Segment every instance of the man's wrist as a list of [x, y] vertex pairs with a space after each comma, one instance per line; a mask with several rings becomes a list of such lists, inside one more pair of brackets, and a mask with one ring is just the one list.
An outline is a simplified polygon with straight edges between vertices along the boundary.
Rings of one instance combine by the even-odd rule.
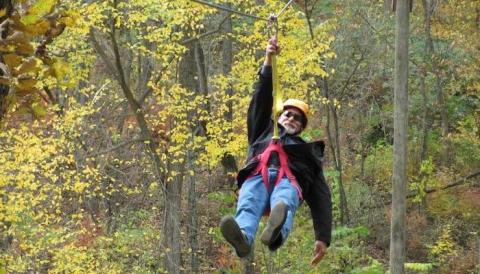
[[266, 66], [271, 66], [272, 64], [272, 59], [271, 55], [268, 55], [268, 53], [265, 57], [263, 65]]
[[262, 67], [260, 72], [261, 76], [266, 77], [271, 77], [272, 75], [272, 69], [271, 65], [265, 65], [265, 63]]

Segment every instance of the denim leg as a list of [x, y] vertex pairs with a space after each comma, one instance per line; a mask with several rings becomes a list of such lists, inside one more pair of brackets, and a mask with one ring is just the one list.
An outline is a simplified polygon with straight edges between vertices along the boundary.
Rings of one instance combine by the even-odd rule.
[[246, 236], [250, 245], [252, 245], [257, 231], [259, 222], [268, 203], [268, 193], [263, 181], [262, 176], [258, 174], [246, 180], [242, 185], [237, 204], [237, 210], [235, 218], [237, 223]]
[[294, 216], [297, 209], [299, 205], [299, 199], [298, 195], [297, 190], [290, 182], [285, 176], [280, 181], [278, 185], [274, 188], [272, 193], [270, 197], [270, 204], [272, 208], [279, 202], [281, 201], [286, 204], [287, 208], [287, 215], [285, 223], [280, 231], [283, 237], [282, 243], [286, 240], [290, 232], [293, 225]]

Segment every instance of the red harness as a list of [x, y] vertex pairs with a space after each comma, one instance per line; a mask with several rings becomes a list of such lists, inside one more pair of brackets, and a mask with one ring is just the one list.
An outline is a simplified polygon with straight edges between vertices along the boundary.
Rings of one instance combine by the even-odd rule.
[[300, 187], [288, 164], [288, 157], [285, 151], [282, 146], [279, 142], [274, 140], [268, 146], [263, 153], [256, 156], [256, 158], [260, 161], [256, 168], [252, 173], [252, 175], [261, 174], [264, 183], [267, 190], [269, 190], [268, 171], [268, 161], [272, 152], [277, 152], [280, 161], [280, 165], [275, 183], [276, 187], [284, 175], [289, 179], [291, 183], [296, 189], [300, 200], [303, 200], [302, 192]]

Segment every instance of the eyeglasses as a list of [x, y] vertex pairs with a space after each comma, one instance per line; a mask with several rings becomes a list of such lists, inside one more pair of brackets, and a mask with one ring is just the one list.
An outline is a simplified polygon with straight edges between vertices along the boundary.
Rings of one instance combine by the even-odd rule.
[[288, 118], [293, 117], [293, 119], [301, 123], [303, 123], [303, 115], [295, 113], [296, 112], [288, 111], [288, 110], [284, 112], [283, 115]]

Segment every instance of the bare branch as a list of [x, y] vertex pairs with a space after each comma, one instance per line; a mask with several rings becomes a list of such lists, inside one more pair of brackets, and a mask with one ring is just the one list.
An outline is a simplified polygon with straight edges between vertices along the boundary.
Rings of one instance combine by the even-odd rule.
[[[147, 152], [148, 152], [154, 164], [155, 177], [162, 183], [162, 188], [165, 193], [166, 191], [165, 181], [162, 177], [162, 173], [161, 169], [162, 163], [159, 156], [156, 151], [157, 145], [154, 141], [143, 112], [139, 102], [135, 100], [134, 96], [126, 81], [121, 61], [119, 48], [116, 37], [116, 26], [114, 20], [111, 23], [111, 29], [110, 36], [112, 44], [116, 68], [118, 75], [119, 82], [122, 90], [136, 119], [138, 125], [140, 129], [141, 138], [145, 140]], [[115, 10], [117, 7], [117, 2], [118, 1], [114, 0], [113, 3]], [[144, 187], [148, 188], [149, 183]]]
[[[436, 189], [428, 189], [424, 191], [427, 193], [432, 193], [441, 190], [443, 190], [468, 183], [470, 182], [470, 180], [480, 175], [480, 171], [476, 171], [478, 172], [473, 173], [454, 182], [440, 188]], [[406, 197], [410, 197], [410, 194], [409, 196]]]
[[[438, 188], [426, 189], [424, 192], [428, 194], [443, 190], [445, 190], [454, 187], [472, 182], [470, 180], [478, 176], [480, 176], [480, 171], [477, 171], [473, 173], [454, 182], [450, 183], [445, 186]], [[418, 191], [414, 191], [406, 196], [406, 198], [412, 198], [418, 195]], [[383, 204], [385, 205], [390, 205], [392, 201], [388, 201]], [[479, 183], [478, 181], [475, 183]]]
[[185, 45], [192, 42], [196, 41], [220, 31], [222, 26], [227, 19], [233, 14], [231, 13], [230, 13], [225, 16], [217, 27], [216, 29], [209, 31], [198, 36], [187, 39], [181, 42], [180, 43], [180, 44]]
[[106, 154], [110, 152], [114, 151], [118, 149], [135, 143], [148, 141], [147, 140], [142, 138], [137, 138], [139, 139], [135, 139], [121, 143], [105, 150], [86, 156], [89, 157], [94, 157], [100, 155]]
[[230, 12], [233, 13], [247, 17], [253, 18], [258, 20], [269, 21], [269, 19], [259, 17], [249, 14], [238, 11], [228, 8], [218, 5], [199, 0], [190, 0], [190, 1], [205, 5], [216, 8], [217, 9]]
[[112, 76], [118, 80], [118, 75], [116, 70], [110, 59], [107, 55], [105, 51], [100, 44], [96, 38], [94, 33], [95, 29], [92, 29], [89, 34], [90, 36], [90, 40], [91, 40], [93, 44], [95, 49], [100, 56], [102, 60], [106, 65], [108, 70]]

